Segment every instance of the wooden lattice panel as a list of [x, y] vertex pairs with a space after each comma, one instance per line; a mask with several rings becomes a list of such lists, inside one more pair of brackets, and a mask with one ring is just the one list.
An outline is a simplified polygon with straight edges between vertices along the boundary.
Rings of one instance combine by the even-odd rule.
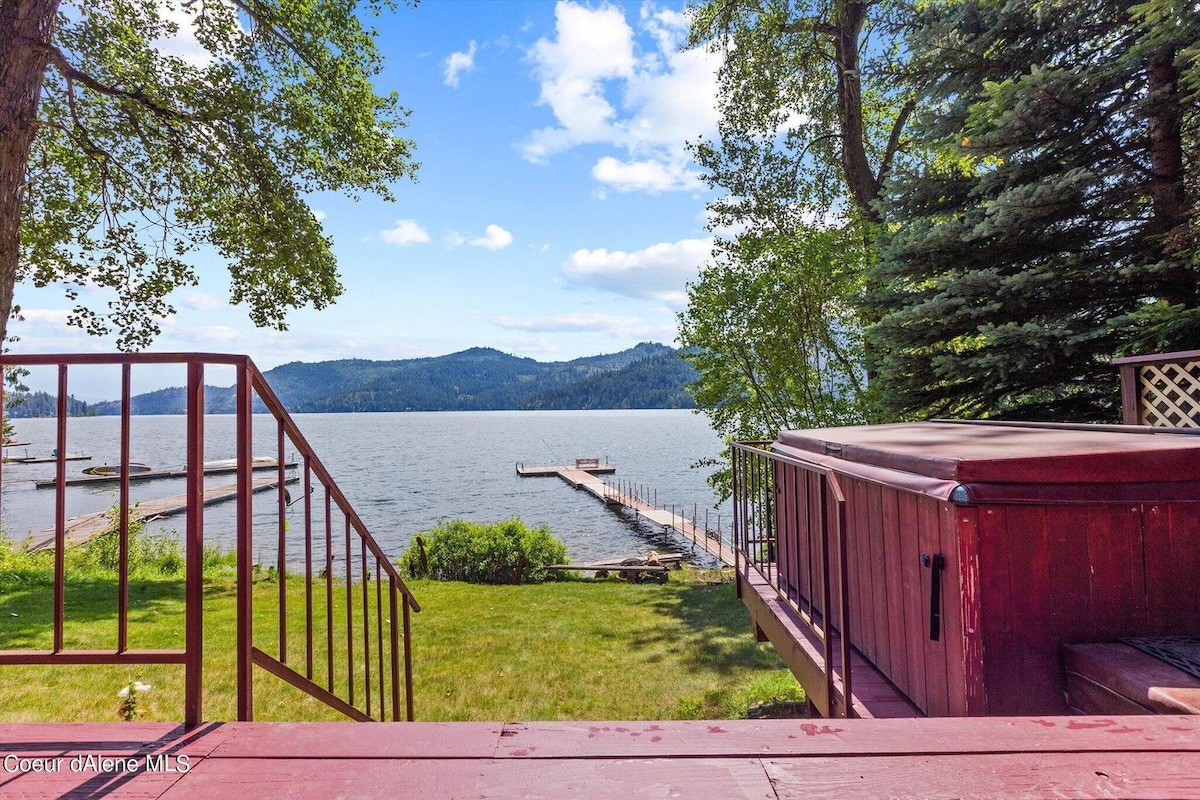
[[1200, 428], [1200, 361], [1182, 362], [1142, 366], [1139, 371], [1139, 407], [1141, 424], [1159, 427], [1184, 428]]

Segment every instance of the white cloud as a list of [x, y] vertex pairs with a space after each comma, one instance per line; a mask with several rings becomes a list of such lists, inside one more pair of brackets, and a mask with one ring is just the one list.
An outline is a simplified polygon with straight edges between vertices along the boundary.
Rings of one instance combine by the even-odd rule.
[[587, 332], [610, 331], [617, 327], [630, 327], [640, 324], [642, 320], [636, 317], [622, 317], [600, 314], [566, 314], [549, 317], [526, 317], [522, 318], [502, 316], [493, 317], [491, 321], [501, 328], [534, 332]]
[[313, 209], [312, 213], [315, 219], [320, 222], [325, 220], [327, 215], [324, 211]]
[[505, 248], [513, 242], [513, 237], [511, 233], [498, 225], [492, 224], [486, 227], [484, 236], [473, 238], [469, 242], [472, 246], [484, 248], [495, 251]]
[[628, 337], [655, 337], [672, 336], [676, 330], [670, 325], [652, 324], [639, 317], [602, 314], [590, 314], [572, 313], [546, 317], [516, 317], [498, 316], [491, 319], [492, 323], [501, 328], [535, 333], [602, 333]]
[[227, 304], [219, 298], [209, 293], [193, 290], [189, 290], [181, 293], [178, 299], [178, 305], [191, 309], [201, 311], [208, 311], [218, 309]]
[[379, 238], [388, 243], [399, 246], [404, 246], [421, 243], [427, 243], [430, 239], [429, 235], [416, 221], [409, 219], [401, 219], [396, 221], [392, 228], [380, 232]]
[[474, 68], [474, 60], [477, 49], [476, 42], [472, 39], [466, 52], [452, 52], [445, 60], [444, 84], [455, 88], [459, 87], [460, 75], [464, 72], [471, 72]]
[[672, 243], [661, 243], [633, 252], [582, 249], [575, 251], [564, 265], [563, 272], [567, 280], [575, 285], [607, 291], [630, 297], [660, 301], [675, 309], [682, 309], [686, 304], [686, 284], [697, 276], [701, 265], [708, 259], [712, 246], [711, 239], [686, 239]]
[[[226, 0], [220, 0], [206, 4], [168, 3], [158, 0], [156, 11], [165, 22], [176, 24], [178, 31], [173, 35], [159, 38], [152, 42], [152, 46], [162, 55], [176, 57], [193, 67], [204, 68], [212, 64], [216, 57], [195, 37], [195, 25], [200, 11], [206, 11], [211, 14], [223, 12], [231, 15], [234, 20], [239, 19], [234, 5]], [[241, 35], [250, 33], [243, 21], [239, 21]], [[237, 43], [231, 40], [228, 44], [231, 48]], [[234, 33], [232, 38], [237, 39], [240, 33]], [[225, 8], [219, 9], [222, 4]]]
[[556, 39], [538, 39], [529, 54], [541, 86], [539, 102], [549, 106], [561, 126], [533, 132], [523, 148], [523, 156], [536, 162], [581, 143], [607, 141], [612, 138], [615, 110], [605, 96], [604, 81], [631, 77], [636, 66], [633, 32], [619, 8], [607, 6], [591, 9], [566, 0], [562, 0], [555, 7]]
[[603, 157], [593, 169], [593, 177], [621, 191], [652, 191], [689, 190], [697, 188], [696, 174], [687, 169], [686, 142], [716, 131], [716, 72], [721, 57], [703, 48], [680, 51], [688, 30], [687, 15], [644, 5], [638, 23], [640, 31], [654, 42], [650, 47], [638, 48], [636, 35], [621, 9], [606, 5], [592, 9], [568, 0], [560, 0], [556, 7], [556, 37], [539, 39], [528, 55], [541, 86], [540, 102], [550, 107], [558, 125], [533, 131], [520, 146], [523, 157], [536, 163], [582, 144], [603, 144], [619, 149], [626, 158]]
[[24, 323], [33, 326], [65, 327], [71, 312], [64, 309], [22, 309], [21, 314]]
[[653, 194], [674, 190], [701, 188], [699, 173], [687, 170], [686, 162], [678, 161], [670, 164], [655, 160], [631, 161], [621, 161], [610, 156], [605, 156], [598, 161], [592, 170], [592, 175], [596, 180], [621, 192], [644, 191]]

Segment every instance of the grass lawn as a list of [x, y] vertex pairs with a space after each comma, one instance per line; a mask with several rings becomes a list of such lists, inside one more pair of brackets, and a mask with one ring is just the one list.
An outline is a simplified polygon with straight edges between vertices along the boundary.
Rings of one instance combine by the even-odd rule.
[[[420, 580], [411, 585], [424, 610], [413, 616], [415, 711], [418, 720], [653, 719], [738, 717], [754, 702], [798, 700], [803, 693], [768, 644], [755, 643], [748, 615], [728, 581], [713, 582], [713, 573], [673, 572], [667, 584], [630, 585], [622, 581], [569, 581], [519, 586], [493, 586]], [[175, 666], [117, 667], [0, 667], [0, 721], [118, 720], [118, 691], [139, 674], [154, 690], [138, 698], [148, 720], [182, 720], [183, 669]], [[236, 717], [234, 581], [226, 576], [206, 579], [204, 718], [229, 720]], [[142, 648], [180, 647], [183, 637], [182, 580], [136, 580], [131, 591], [130, 646]], [[116, 637], [116, 581], [93, 578], [67, 587], [67, 648], [113, 648]], [[50, 648], [50, 586], [8, 586], [0, 595], [0, 649]], [[260, 720], [340, 720], [344, 717], [259, 669], [255, 669], [255, 715]], [[278, 585], [264, 581], [255, 587], [256, 642], [271, 653]], [[289, 606], [303, 608], [302, 586], [289, 584]], [[292, 659], [302, 651], [302, 631], [290, 628]]]

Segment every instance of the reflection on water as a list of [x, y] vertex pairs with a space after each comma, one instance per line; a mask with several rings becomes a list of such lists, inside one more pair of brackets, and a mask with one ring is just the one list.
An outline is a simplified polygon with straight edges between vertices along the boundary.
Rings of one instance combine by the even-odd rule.
[[[395, 557], [408, 545], [414, 533], [429, 529], [438, 519], [459, 517], [487, 521], [518, 517], [532, 525], [546, 525], [567, 544], [573, 561], [581, 561], [661, 550], [690, 550], [690, 544], [629, 513], [613, 512], [584, 492], [577, 492], [556, 478], [517, 478], [514, 466], [572, 463], [577, 456], [607, 458], [618, 468], [616, 477], [656, 489], [659, 502], [703, 515], [713, 498], [705, 482], [707, 471], [690, 468], [700, 458], [717, 456], [722, 445], [703, 417], [687, 411], [642, 411], [552, 412], [439, 412], [297, 415], [297, 425], [385, 551]], [[12, 540], [54, 526], [54, 490], [35, 489], [31, 479], [53, 477], [54, 464], [4, 466], [0, 524]], [[179, 467], [187, 455], [184, 417], [133, 417], [130, 458], [160, 468]], [[68, 462], [68, 475], [78, 474], [85, 466], [118, 461], [119, 421], [116, 417], [69, 419], [67, 450], [89, 452], [92, 462]], [[206, 461], [230, 457], [235, 453], [232, 416], [207, 416], [204, 435]], [[67, 516], [110, 508], [116, 501], [116, 484], [103, 487], [72, 487], [66, 492]], [[17, 432], [30, 454], [49, 454], [56, 445], [53, 419], [16, 420]], [[233, 547], [234, 504], [228, 503], [205, 510], [205, 541], [226, 548]], [[256, 497], [256, 541], [266, 553], [275, 537], [274, 495]], [[163, 480], [132, 486], [134, 502], [184, 493], [183, 480]], [[277, 427], [269, 416], [254, 417], [255, 455], [275, 455]], [[291, 487], [290, 525], [302, 522], [302, 489]], [[729, 527], [729, 510], [709, 510], [712, 526]], [[164, 529], [184, 529], [183, 516], [159, 523]], [[208, 477], [209, 487], [233, 482], [229, 475]]]

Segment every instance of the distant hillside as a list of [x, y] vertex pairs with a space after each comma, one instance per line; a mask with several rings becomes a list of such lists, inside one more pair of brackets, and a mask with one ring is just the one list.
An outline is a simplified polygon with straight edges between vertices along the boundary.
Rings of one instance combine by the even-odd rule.
[[[9, 397], [5, 413], [13, 418], [26, 418], [49, 417], [57, 416], [57, 396], [44, 392], [39, 391], [30, 393], [19, 393]], [[68, 395], [68, 415], [73, 416], [93, 416], [99, 413], [94, 406]]]
[[630, 363], [622, 368], [593, 374], [581, 380], [543, 392], [522, 405], [526, 409], [561, 409], [689, 408], [693, 406], [691, 397], [684, 387], [695, 379], [694, 368], [676, 352], [669, 349], [663, 353]]
[[[344, 360], [314, 363], [294, 362], [266, 371], [265, 378], [292, 413], [536, 409], [689, 408], [693, 405], [684, 387], [696, 378], [693, 368], [676, 351], [662, 344], [644, 343], [620, 353], [547, 363], [514, 356], [489, 348], [474, 348], [445, 356], [392, 361]], [[134, 396], [132, 410], [136, 414], [183, 414], [186, 409], [184, 388], [174, 387]], [[233, 387], [205, 387], [206, 409], [211, 413], [232, 413], [235, 400]], [[89, 404], [87, 411], [94, 414], [117, 414], [120, 410], [118, 401]]]

